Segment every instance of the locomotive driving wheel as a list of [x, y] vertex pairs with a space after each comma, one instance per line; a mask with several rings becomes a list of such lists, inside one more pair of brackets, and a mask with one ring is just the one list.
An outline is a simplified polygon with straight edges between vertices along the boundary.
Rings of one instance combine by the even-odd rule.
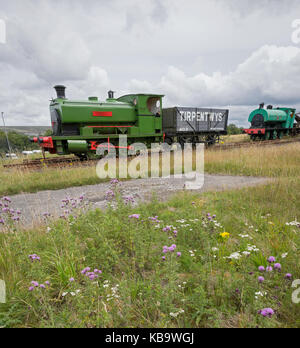
[[270, 135], [271, 135], [270, 131], [266, 131], [265, 136], [264, 134], [263, 140], [270, 140]]
[[277, 139], [277, 131], [275, 130], [271, 132], [270, 135], [270, 139], [273, 140]]

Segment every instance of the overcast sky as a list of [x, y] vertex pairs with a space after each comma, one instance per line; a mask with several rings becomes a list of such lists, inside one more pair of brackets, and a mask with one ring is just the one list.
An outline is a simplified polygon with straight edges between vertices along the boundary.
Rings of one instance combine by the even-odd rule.
[[249, 112], [261, 102], [269, 104], [300, 107], [300, 44], [294, 44], [291, 39], [294, 19], [300, 18], [300, 0], [110, 0], [0, 0], [0, 20], [6, 21], [6, 44], [0, 44], [0, 110], [5, 112], [8, 125], [50, 125], [49, 99], [55, 96], [54, 84], [65, 84], [68, 99], [85, 98], [96, 95], [105, 100], [109, 89], [115, 89], [117, 96], [130, 92], [136, 93], [151, 92], [165, 94], [164, 106], [230, 107], [230, 121], [246, 127]]

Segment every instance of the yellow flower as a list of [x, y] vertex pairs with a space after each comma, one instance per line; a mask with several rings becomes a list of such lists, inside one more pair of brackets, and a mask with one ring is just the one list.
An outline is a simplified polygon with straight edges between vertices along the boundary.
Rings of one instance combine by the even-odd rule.
[[223, 238], [229, 238], [230, 234], [227, 232], [222, 232], [224, 233], [220, 233], [220, 236]]

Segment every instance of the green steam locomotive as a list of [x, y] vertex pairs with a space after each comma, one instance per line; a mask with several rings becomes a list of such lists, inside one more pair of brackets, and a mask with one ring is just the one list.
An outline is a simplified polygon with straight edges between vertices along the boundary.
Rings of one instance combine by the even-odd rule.
[[228, 110], [223, 110], [188, 108], [177, 108], [162, 109], [162, 94], [131, 94], [115, 98], [113, 90], [108, 92], [108, 98], [104, 102], [95, 97], [90, 97], [86, 100], [70, 100], [66, 98], [65, 91], [66, 87], [59, 85], [54, 87], [58, 96], [50, 102], [50, 110], [53, 136], [33, 138], [33, 141], [39, 144], [44, 150], [61, 155], [74, 154], [83, 159], [95, 155], [98, 147], [112, 147], [116, 149], [120, 148], [119, 143], [120, 135], [127, 135], [127, 148], [131, 148], [132, 143], [143, 143], [148, 147], [153, 143], [166, 143], [171, 144], [175, 142], [182, 144], [189, 142], [194, 144], [200, 142], [212, 144], [218, 141], [220, 134], [227, 134]]
[[300, 134], [300, 115], [296, 113], [296, 109], [292, 108], [285, 107], [281, 107], [273, 108], [272, 104], [266, 107], [265, 109], [264, 104], [260, 104], [259, 108], [255, 110], [250, 113], [248, 121], [251, 123], [251, 127], [249, 129], [245, 129], [244, 132], [250, 135], [252, 140], [271, 140], [280, 139], [284, 136], [290, 135], [293, 136]]

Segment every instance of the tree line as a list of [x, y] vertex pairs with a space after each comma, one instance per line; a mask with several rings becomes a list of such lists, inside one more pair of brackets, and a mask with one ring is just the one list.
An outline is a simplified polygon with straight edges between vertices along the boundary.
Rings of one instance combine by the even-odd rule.
[[[22, 152], [22, 151], [39, 149], [38, 145], [34, 143], [31, 143], [29, 137], [24, 134], [13, 131], [9, 131], [8, 133], [8, 137], [11, 149], [14, 152]], [[8, 153], [9, 151], [6, 136], [4, 132], [5, 131], [0, 130], [0, 152], [1, 154]]]

